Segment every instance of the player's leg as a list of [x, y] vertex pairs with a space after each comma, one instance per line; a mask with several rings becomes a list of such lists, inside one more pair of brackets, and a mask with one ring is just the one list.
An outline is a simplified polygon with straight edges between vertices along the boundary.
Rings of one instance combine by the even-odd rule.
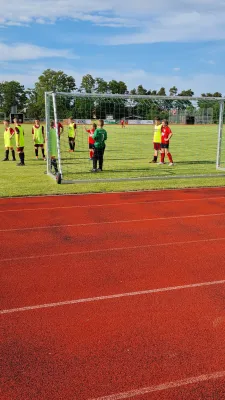
[[35, 156], [38, 161], [38, 153], [39, 145], [35, 144], [34, 146], [35, 152]]
[[165, 148], [162, 147], [161, 150], [161, 157], [160, 164], [164, 164], [165, 154]]
[[57, 161], [55, 156], [52, 156], [51, 159], [51, 169], [53, 166], [55, 173], [58, 173], [58, 170]]
[[74, 153], [75, 149], [75, 138], [73, 138], [72, 143], [72, 150]]
[[169, 145], [168, 148], [166, 150], [166, 154], [169, 160], [169, 166], [172, 166], [173, 164], [173, 159], [171, 154], [169, 150]]
[[158, 148], [158, 143], [153, 143], [154, 149], [154, 156], [152, 162], [152, 163], [156, 163], [158, 158], [158, 152], [159, 146]]
[[16, 161], [15, 152], [14, 148], [12, 147], [10, 147], [11, 152], [12, 156], [12, 161]]
[[97, 170], [98, 153], [98, 149], [96, 148], [94, 148], [93, 163], [93, 167], [92, 172], [96, 172]]
[[93, 144], [89, 144], [89, 155], [91, 161], [93, 158], [94, 153]]
[[42, 157], [44, 161], [46, 161], [45, 152], [44, 145], [40, 145], [42, 153]]
[[25, 164], [24, 162], [25, 158], [24, 151], [24, 147], [18, 147], [17, 150], [20, 160], [20, 162], [16, 165], [19, 166], [24, 166]]
[[70, 137], [68, 138], [69, 142], [69, 152], [72, 152], [73, 150], [72, 138]]
[[5, 158], [1, 161], [9, 161], [9, 147], [5, 147]]
[[103, 167], [103, 161], [104, 149], [99, 149], [98, 160], [99, 158], [99, 169], [97, 170], [102, 171]]

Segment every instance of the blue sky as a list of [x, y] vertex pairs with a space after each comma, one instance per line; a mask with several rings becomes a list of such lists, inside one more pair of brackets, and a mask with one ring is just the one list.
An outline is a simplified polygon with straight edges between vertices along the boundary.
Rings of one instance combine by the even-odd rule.
[[162, 85], [168, 89], [175, 84], [179, 90], [192, 88], [197, 96], [203, 92], [221, 91], [225, 95], [224, 63], [225, 59], [225, 0], [217, 0], [213, 2], [208, 0], [158, 0], [154, 2], [150, 0], [126, 0], [122, 2], [118, 0], [37, 0], [33, 3], [29, 0], [20, 0], [18, 9], [18, 1], [12, 0], [1, 6], [0, 29], [0, 80], [18, 80], [27, 87], [32, 87], [43, 70], [48, 68], [61, 69], [75, 77], [78, 87], [84, 74], [90, 73], [95, 77], [102, 77], [107, 80], [115, 79], [126, 81], [129, 90], [141, 84], [148, 89], [159, 89]]

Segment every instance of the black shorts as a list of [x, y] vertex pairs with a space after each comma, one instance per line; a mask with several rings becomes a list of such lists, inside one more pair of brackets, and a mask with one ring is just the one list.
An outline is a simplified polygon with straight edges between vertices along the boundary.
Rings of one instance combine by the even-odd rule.
[[94, 144], [89, 143], [89, 149], [94, 149], [95, 148]]
[[39, 148], [39, 147], [42, 148], [44, 147], [44, 144], [34, 144], [34, 147]]
[[73, 141], [75, 141], [75, 137], [68, 137], [69, 141], [75, 142]]
[[17, 152], [23, 152], [24, 151], [24, 147], [17, 147]]
[[161, 143], [161, 148], [164, 149], [169, 149], [169, 144], [163, 143]]

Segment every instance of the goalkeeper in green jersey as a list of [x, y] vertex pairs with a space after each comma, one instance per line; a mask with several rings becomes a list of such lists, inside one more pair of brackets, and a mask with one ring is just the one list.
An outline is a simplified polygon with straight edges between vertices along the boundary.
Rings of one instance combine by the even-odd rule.
[[[93, 163], [93, 167], [92, 172], [102, 171], [103, 167], [103, 160], [105, 148], [105, 142], [107, 139], [107, 132], [104, 128], [104, 122], [103, 120], [99, 120], [99, 126], [96, 130], [93, 136], [94, 141], [94, 150]], [[97, 170], [97, 162], [99, 162], [99, 167]]]

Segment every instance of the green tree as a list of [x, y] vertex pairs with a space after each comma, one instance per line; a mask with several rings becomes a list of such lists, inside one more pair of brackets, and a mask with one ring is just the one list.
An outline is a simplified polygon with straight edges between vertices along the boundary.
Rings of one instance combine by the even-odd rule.
[[162, 87], [157, 93], [157, 95], [162, 96], [166, 96], [166, 91], [164, 87]]
[[178, 90], [176, 86], [173, 86], [173, 87], [169, 89], [169, 95], [172, 96], [176, 96], [178, 92]]
[[2, 112], [3, 112], [7, 115], [9, 115], [11, 111], [11, 107], [13, 106], [17, 106], [18, 110], [18, 111], [22, 111], [24, 108], [26, 104], [27, 98], [25, 89], [23, 85], [16, 81], [7, 81], [0, 83], [0, 105]]
[[96, 78], [95, 81], [95, 89], [96, 93], [107, 93], [108, 89], [108, 84], [104, 79], [100, 78]]
[[141, 85], [140, 84], [137, 88], [137, 94], [140, 95], [147, 95], [147, 90]]
[[[38, 79], [35, 85], [35, 89], [37, 101], [37, 109], [40, 112], [39, 117], [44, 117], [45, 113], [45, 101], [44, 96], [45, 92], [67, 92], [71, 93], [71, 92], [75, 91], [76, 87], [75, 80], [72, 76], [69, 76], [62, 71], [55, 71], [50, 69], [46, 69]], [[67, 118], [70, 114], [71, 109], [72, 105], [70, 98], [58, 98], [57, 101], [58, 110], [58, 114], [59, 118]]]
[[83, 75], [82, 81], [80, 87], [81, 91], [85, 91], [86, 93], [90, 93], [94, 90], [95, 86], [95, 79], [91, 76], [93, 75], [88, 74], [84, 76]]

